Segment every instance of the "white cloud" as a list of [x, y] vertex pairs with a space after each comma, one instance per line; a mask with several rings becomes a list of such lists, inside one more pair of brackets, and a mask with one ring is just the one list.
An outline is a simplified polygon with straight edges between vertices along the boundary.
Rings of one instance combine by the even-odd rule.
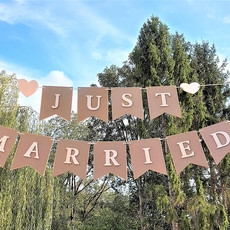
[[97, 32], [95, 33], [100, 35], [101, 37], [106, 35], [119, 37], [119, 39], [127, 40], [131, 42], [133, 42], [133, 38], [129, 36], [125, 33], [117, 28], [111, 24], [106, 20], [95, 13], [95, 12], [85, 5], [79, 2], [77, 2], [77, 11], [78, 15], [82, 17], [82, 20], [84, 20], [85, 24], [93, 30]]
[[230, 64], [228, 64], [226, 68], [226, 72], [229, 71], [230, 73]]
[[[9, 4], [4, 3], [0, 3], [0, 20], [8, 23], [11, 24], [18, 22], [22, 22], [23, 18], [24, 20], [27, 15], [27, 12], [25, 8], [20, 4], [16, 2], [17, 3], [7, 3]], [[32, 17], [33, 17], [33, 15], [29, 16]]]
[[[220, 67], [226, 58], [226, 56], [220, 53], [218, 53], [219, 60], [218, 67]], [[228, 60], [228, 64], [225, 69], [225, 72], [229, 71], [230, 73], [230, 65]]]
[[[64, 72], [60, 71], [51, 71], [44, 77], [40, 79], [33, 79], [38, 81], [39, 87], [37, 91], [32, 95], [30, 97], [26, 97], [20, 93], [19, 102], [20, 105], [27, 106], [31, 106], [35, 111], [40, 112], [41, 99], [42, 91], [42, 86], [46, 85], [49, 86], [58, 86], [69, 87], [73, 87], [73, 81], [64, 74]], [[75, 89], [73, 92], [73, 99], [72, 106], [72, 110], [77, 111], [77, 93]], [[32, 80], [30, 79], [24, 78], [28, 81]]]
[[224, 16], [226, 17], [222, 18], [222, 22], [228, 24], [230, 24], [230, 16]]
[[94, 31], [94, 42], [99, 41], [102, 37], [107, 35], [119, 37], [119, 39], [127, 40], [131, 42], [133, 41], [133, 38], [128, 35], [111, 24], [106, 20], [102, 17], [98, 15], [85, 4], [78, 1], [65, 1], [67, 2], [58, 1], [53, 4], [53, 1], [37, 1], [15, 0], [14, 2], [0, 3], [0, 20], [10, 24], [21, 23], [28, 25], [28, 26], [33, 27], [34, 23], [38, 23], [53, 31], [58, 35], [65, 37], [69, 35], [72, 36], [74, 32], [78, 33], [80, 27], [87, 27], [87, 30]]
[[57, 86], [69, 86], [69, 87], [73, 86], [73, 81], [64, 74], [64, 72], [60, 71], [51, 71], [47, 76], [40, 79], [39, 81], [40, 85], [44, 85]]
[[91, 55], [94, 60], [101, 60], [102, 58], [102, 54], [98, 52], [93, 52]]
[[21, 4], [23, 4], [27, 2], [27, 0], [14, 0], [14, 2]]
[[119, 66], [120, 65], [125, 61], [128, 59], [129, 54], [131, 51], [126, 50], [112, 49], [114, 50], [110, 50], [107, 54], [107, 57], [110, 62], [115, 63]]
[[38, 23], [48, 28], [56, 33], [56, 34], [64, 36], [66, 35], [66, 26], [68, 25], [68, 21], [66, 19], [65, 21], [54, 14], [51, 14], [51, 9], [47, 8], [44, 4], [43, 8], [39, 7], [39, 5], [34, 6], [34, 5], [30, 2], [35, 3], [34, 1], [26, 2], [28, 1], [19, 0], [12, 3], [0, 3], [0, 20], [10, 24], [22, 23], [32, 27], [34, 23]]
[[[16, 74], [17, 79], [26, 79], [28, 82], [32, 80], [38, 80], [34, 77], [33, 79], [33, 71], [30, 71], [26, 69], [24, 69], [16, 65], [0, 60], [0, 70], [5, 70], [9, 75], [14, 74]], [[31, 96], [29, 97], [25, 97], [20, 91], [19, 96], [18, 104], [21, 106], [31, 106], [35, 111], [39, 112], [40, 110], [41, 91], [41, 90], [39, 87], [36, 92]]]
[[23, 78], [28, 79], [26, 80], [31, 80], [34, 78], [31, 76], [36, 76], [34, 77], [35, 79], [37, 75], [38, 77], [38, 73], [36, 71], [28, 69], [22, 67], [5, 61], [1, 60], [0, 61], [0, 70], [4, 70], [7, 71], [8, 74], [16, 74], [18, 79]]
[[[50, 72], [44, 77], [41, 78], [35, 71], [23, 68], [4, 61], [0, 60], [0, 71], [4, 70], [10, 75], [15, 73], [18, 80], [19, 79], [26, 79], [28, 82], [32, 80], [36, 80], [38, 82], [39, 86], [39, 87], [35, 93], [29, 97], [25, 97], [20, 91], [19, 95], [19, 99], [18, 104], [21, 106], [31, 106], [35, 111], [40, 112], [40, 105], [41, 101], [42, 87], [43, 85], [52, 86], [57, 86], [74, 87], [74, 85], [73, 81], [64, 74], [64, 72], [55, 70]], [[72, 110], [77, 111], [77, 92], [76, 88], [73, 92], [73, 99]]]
[[212, 14], [207, 14], [207, 17], [211, 19], [216, 19], [216, 16]]
[[[91, 75], [86, 76], [83, 72], [88, 72], [90, 64], [92, 67], [96, 60], [98, 66], [103, 66], [102, 70], [108, 63], [119, 65], [128, 58], [127, 51], [116, 49], [116, 47], [122, 44], [123, 47], [131, 47], [135, 44], [136, 38], [129, 36], [127, 32], [118, 28], [106, 18], [99, 14], [88, 2], [72, 1], [56, 1], [54, 5], [52, 1], [45, 1], [16, 0], [0, 4], [0, 20], [10, 24], [23, 24], [29, 26], [34, 33], [36, 37], [41, 36], [37, 45], [42, 45], [42, 49], [46, 51], [49, 56], [51, 61], [57, 65], [57, 69], [61, 69], [70, 72], [77, 73], [85, 78], [88, 78], [87, 83], [94, 77], [94, 82], [98, 71], [92, 71]], [[112, 48], [105, 47], [105, 43], [114, 47], [114, 50], [108, 50]], [[50, 30], [58, 38], [52, 37], [52, 41], [51, 41]], [[24, 39], [24, 37], [20, 38], [20, 33], [16, 39]], [[85, 79], [79, 78], [79, 82], [85, 81]], [[8, 36], [13, 36], [9, 34]]]

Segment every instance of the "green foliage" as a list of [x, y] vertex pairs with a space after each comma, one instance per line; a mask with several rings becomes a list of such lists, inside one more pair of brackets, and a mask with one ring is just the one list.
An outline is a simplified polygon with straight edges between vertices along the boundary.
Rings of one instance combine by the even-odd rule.
[[227, 103], [230, 91], [227, 85], [222, 85], [229, 75], [225, 70], [227, 62], [220, 63], [214, 45], [210, 46], [208, 42], [192, 44], [185, 41], [183, 35], [169, 33], [169, 28], [156, 17], [152, 16], [142, 27], [136, 44], [127, 61], [120, 68], [114, 65], [105, 68], [103, 72], [98, 74], [99, 86], [110, 87], [142, 87], [174, 85], [178, 86], [182, 83], [198, 82], [202, 85], [219, 84], [211, 87], [203, 86], [194, 96], [177, 89], [182, 115], [181, 119], [165, 114], [150, 121], [146, 91], [143, 90], [144, 121], [130, 115], [126, 115], [112, 122], [111, 103], [111, 96], [109, 92], [109, 120], [108, 125], [94, 117], [80, 124], [76, 121], [77, 114], [72, 113], [71, 121], [67, 122], [57, 117], [51, 119], [47, 122], [39, 122], [37, 113], [30, 108], [20, 107], [17, 103], [18, 97], [17, 80], [14, 75], [9, 76], [4, 71], [0, 73], [0, 125], [18, 130], [22, 132], [37, 133], [55, 138], [44, 178], [28, 166], [10, 172], [10, 168], [18, 141], [18, 139], [5, 166], [0, 169], [0, 229], [68, 229], [80, 229], [84, 230], [97, 229], [140, 229], [144, 230], [157, 229], [182, 229], [186, 230], [197, 229], [229, 229], [230, 213], [230, 184], [229, 175], [230, 155], [226, 156], [217, 167], [214, 162], [206, 146], [202, 143], [210, 169], [205, 169], [191, 164], [179, 176], [175, 170], [172, 158], [167, 146], [167, 141], [161, 141], [164, 154], [168, 176], [149, 171], [134, 181], [130, 156], [127, 146], [128, 182], [111, 175], [102, 178], [97, 181], [93, 181], [93, 155], [91, 147], [87, 173], [87, 177], [84, 181], [71, 173], [66, 173], [54, 178], [52, 176], [52, 171], [57, 143], [57, 139], [64, 139], [94, 141], [127, 141], [159, 137], [164, 138], [170, 135], [191, 131], [228, 119], [230, 112]]
[[[103, 182], [99, 181], [94, 182], [91, 178], [92, 176], [92, 163], [89, 164], [87, 180], [83, 181], [71, 173], [67, 173], [55, 178], [52, 177], [52, 171], [55, 154], [56, 145], [54, 144], [46, 171], [44, 176], [39, 175], [36, 171], [29, 167], [25, 167], [17, 170], [10, 171], [10, 167], [12, 162], [17, 144], [14, 147], [10, 156], [4, 167], [0, 169], [1, 178], [0, 181], [0, 229], [47, 229], [79, 229], [81, 225], [83, 229], [88, 229], [88, 226], [93, 225], [94, 210], [102, 200], [105, 204], [108, 196], [112, 203], [116, 196], [108, 191], [107, 197], [103, 195], [108, 189], [109, 178], [105, 178]], [[76, 120], [76, 114], [73, 113], [71, 122], [67, 122], [60, 118], [54, 118], [47, 122], [38, 122], [38, 114], [29, 108], [17, 106], [18, 93], [16, 76], [9, 76], [3, 71], [0, 77], [1, 84], [0, 89], [0, 125], [16, 129], [23, 132], [37, 133], [43, 135], [51, 136], [55, 138], [86, 140], [88, 132], [85, 124], [78, 124]], [[102, 208], [98, 215], [105, 214]], [[128, 221], [123, 220], [122, 224], [128, 224]], [[112, 205], [109, 210], [112, 212]]]
[[[90, 133], [97, 133], [100, 140], [133, 140], [160, 137], [196, 130], [221, 121], [229, 116], [229, 110], [226, 106], [226, 102], [229, 95], [229, 90], [227, 86], [221, 85], [229, 76], [225, 71], [226, 61], [220, 64], [214, 47], [205, 42], [193, 44], [186, 42], [183, 36], [178, 34], [170, 35], [167, 27], [158, 18], [153, 16], [142, 26], [137, 42], [128, 59], [121, 68], [115, 66], [107, 67], [103, 73], [98, 74], [100, 86], [111, 87], [143, 87], [166, 85], [179, 85], [184, 82], [198, 82], [202, 85], [213, 84], [221, 84], [213, 87], [202, 87], [195, 95], [191, 95], [178, 88], [178, 93], [182, 115], [181, 119], [175, 118], [167, 114], [150, 121], [146, 94], [143, 90], [144, 116], [144, 122], [128, 115], [115, 121], [111, 121], [108, 125], [91, 119]], [[188, 166], [184, 173], [177, 175], [174, 168], [170, 153], [164, 141], [163, 146], [169, 178], [150, 172], [146, 173], [137, 180], [133, 181], [133, 176], [131, 170], [129, 175], [130, 193], [135, 203], [140, 202], [136, 210], [139, 214], [141, 229], [162, 229], [170, 228], [166, 223], [171, 222], [172, 229], [215, 229], [228, 225], [227, 216], [229, 200], [229, 194], [225, 189], [221, 195], [215, 188], [221, 184], [225, 188], [229, 183], [229, 170], [226, 162], [221, 168], [216, 167], [205, 146], [203, 146], [210, 166], [210, 171], [202, 169], [196, 166]], [[211, 188], [208, 193], [202, 192], [202, 183]], [[223, 219], [225, 224], [219, 225], [219, 219]], [[224, 200], [224, 209], [221, 205], [222, 199]], [[157, 193], [157, 198], [153, 195], [153, 191]], [[160, 218], [162, 223], [157, 223]], [[126, 124], [122, 123], [126, 118]], [[133, 168], [129, 164], [127, 168]], [[218, 177], [217, 172], [222, 176]], [[196, 188], [199, 193], [195, 193]]]
[[198, 177], [196, 181], [197, 187], [197, 194], [189, 201], [187, 205], [187, 209], [189, 216], [195, 218], [192, 218], [193, 224], [193, 228], [196, 229], [211, 229], [211, 218], [214, 213], [215, 213], [216, 207], [215, 205], [212, 205], [207, 202], [206, 201], [206, 196], [205, 196], [203, 188], [202, 183], [199, 177]]

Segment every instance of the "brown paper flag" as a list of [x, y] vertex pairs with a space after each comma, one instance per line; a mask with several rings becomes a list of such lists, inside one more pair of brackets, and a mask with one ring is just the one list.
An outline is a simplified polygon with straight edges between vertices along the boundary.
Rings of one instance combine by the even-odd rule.
[[143, 108], [142, 95], [141, 88], [112, 88], [111, 90], [112, 104], [112, 112], [113, 120], [115, 120], [120, 117], [126, 114], [128, 114], [132, 115], [141, 119], [144, 119], [143, 112]]
[[134, 180], [135, 179], [139, 177], [146, 172], [146, 171], [151, 170], [167, 175], [167, 173], [164, 158], [162, 149], [161, 142], [160, 140], [155, 138], [156, 139], [139, 140], [135, 141], [131, 141], [129, 145], [132, 162], [134, 176]]
[[200, 141], [199, 136], [198, 136], [196, 131], [192, 131], [186, 133], [169, 136], [167, 137], [167, 141], [173, 160], [176, 171], [178, 174], [186, 167], [191, 163], [204, 167], [208, 167], [208, 164], [205, 157]]
[[111, 173], [124, 179], [127, 180], [127, 176], [126, 155], [126, 146], [125, 142], [96, 142], [94, 145], [94, 180], [95, 180], [109, 173]]
[[62, 140], [58, 140], [57, 148], [55, 158], [54, 166], [53, 171], [53, 175], [54, 177], [69, 171], [72, 172], [80, 177], [80, 178], [85, 179], [86, 177], [87, 167], [89, 154], [89, 150], [90, 146], [88, 142], [84, 141]]
[[4, 167], [5, 164], [12, 148], [15, 143], [17, 138], [19, 134], [19, 131], [18, 131], [8, 128], [0, 126], [0, 166], [3, 167]]
[[73, 88], [71, 87], [65, 87], [47, 86], [43, 86], [40, 113], [40, 120], [42, 120], [51, 116], [56, 115], [57, 115], [68, 121], [72, 120], [71, 119], [71, 115], [72, 101]]
[[159, 116], [164, 113], [167, 113], [177, 117], [181, 118], [181, 114], [179, 102], [177, 93], [176, 86], [162, 86], [158, 87], [148, 87], [147, 90], [148, 103], [150, 114], [150, 118], [153, 119]]
[[36, 170], [42, 175], [44, 175], [46, 166], [51, 148], [52, 147], [53, 139], [49, 137], [32, 134], [26, 133], [22, 133], [19, 142], [11, 168], [11, 170], [19, 168], [26, 166], [30, 166]]
[[89, 117], [93, 116], [102, 120], [106, 122], [108, 122], [108, 88], [100, 87], [79, 87], [78, 90], [78, 116], [76, 120], [81, 121]]
[[230, 152], [230, 124], [227, 120], [223, 122], [209, 126], [200, 130], [200, 132], [206, 144], [209, 149], [212, 156], [216, 164], [220, 164], [218, 163], [224, 158], [226, 154]]

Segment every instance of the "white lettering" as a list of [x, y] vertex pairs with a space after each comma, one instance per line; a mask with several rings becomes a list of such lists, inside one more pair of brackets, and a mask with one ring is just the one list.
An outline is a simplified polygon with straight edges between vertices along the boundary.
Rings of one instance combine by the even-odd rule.
[[[71, 158], [73, 162], [73, 163], [78, 165], [79, 163], [76, 158], [76, 156], [80, 155], [79, 154], [79, 150], [75, 148], [67, 148], [69, 147], [66, 148], [67, 152], [66, 159], [64, 163], [67, 164], [71, 164]], [[73, 151], [73, 155], [72, 153]]]
[[[182, 158], [186, 158], [191, 157], [195, 155], [195, 152], [193, 151], [189, 154], [186, 153], [186, 150], [191, 150], [190, 145], [189, 147], [190, 142], [188, 141], [185, 141], [177, 143], [179, 146], [182, 154]], [[184, 145], [185, 143], [189, 145], [186, 147]]]
[[31, 153], [35, 153], [35, 157], [33, 158], [38, 159], [39, 159], [38, 150], [38, 143], [37, 142], [33, 142], [33, 143], [24, 155], [26, 157], [31, 157]]
[[132, 99], [131, 101], [128, 97], [127, 99], [127, 96], [132, 98], [132, 94], [123, 94], [122, 97], [123, 100], [129, 104], [122, 103], [122, 106], [125, 107], [131, 107], [133, 104]]
[[88, 109], [93, 111], [98, 110], [100, 106], [100, 101], [102, 100], [100, 100], [102, 96], [96, 96], [97, 98], [97, 105], [94, 109], [92, 106], [92, 97], [94, 97], [90, 95], [86, 95], [87, 99], [87, 105]]
[[51, 107], [55, 109], [59, 107], [59, 103], [60, 95], [62, 94], [55, 94], [55, 105]]
[[6, 142], [9, 137], [7, 136], [3, 136], [0, 140], [0, 150], [1, 152], [5, 152], [5, 150], [4, 150]]
[[146, 158], [145, 164], [152, 164], [152, 162], [150, 158], [150, 148], [143, 148], [143, 150], [145, 154], [145, 160]]
[[[217, 145], [217, 149], [227, 146], [230, 142], [230, 137], [228, 133], [221, 131], [217, 132], [216, 132], [212, 134], [210, 134], [214, 139]], [[224, 136], [226, 141], [224, 144], [221, 143], [217, 135], [218, 134], [220, 134]]]
[[162, 100], [162, 104], [161, 107], [168, 107], [169, 106], [166, 101], [166, 95], [171, 96], [171, 94], [169, 93], [157, 93], [156, 96], [157, 98], [160, 94]]
[[[104, 166], [112, 166], [111, 162], [114, 162], [112, 163], [116, 166], [119, 166], [120, 164], [116, 161], [115, 157], [117, 157], [118, 153], [114, 150], [104, 150], [104, 151], [106, 155], [106, 164], [105, 162]], [[110, 155], [111, 152], [113, 155]]]

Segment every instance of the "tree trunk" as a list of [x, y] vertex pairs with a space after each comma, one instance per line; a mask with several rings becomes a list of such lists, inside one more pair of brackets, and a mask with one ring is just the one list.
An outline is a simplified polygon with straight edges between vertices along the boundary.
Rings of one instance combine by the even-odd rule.
[[[174, 201], [173, 197], [172, 192], [172, 187], [171, 182], [169, 176], [168, 177], [168, 184], [169, 188], [170, 202], [173, 207], [173, 199]], [[178, 224], [178, 222], [173, 220], [172, 221], [172, 230], [178, 230], [179, 229]]]
[[146, 229], [144, 223], [144, 205], [143, 196], [143, 192], [141, 180], [141, 176], [140, 178], [138, 178], [137, 182], [138, 188], [139, 204], [139, 214], [140, 212], [139, 216], [141, 225], [141, 230], [145, 230]]
[[[169, 172], [167, 172], [168, 176], [168, 181], [169, 193], [171, 206], [175, 206], [173, 204], [174, 198], [172, 192], [172, 185], [170, 179]], [[165, 127], [166, 127], [165, 115], [162, 115], [162, 119], [163, 129], [162, 127], [163, 135], [164, 139], [167, 139], [166, 138], [166, 131]], [[172, 220], [172, 230], [176, 230], [180, 229], [178, 227], [178, 222], [174, 220]], [[163, 143], [163, 150], [165, 154], [166, 155], [168, 151], [167, 147], [166, 140], [164, 140]]]

